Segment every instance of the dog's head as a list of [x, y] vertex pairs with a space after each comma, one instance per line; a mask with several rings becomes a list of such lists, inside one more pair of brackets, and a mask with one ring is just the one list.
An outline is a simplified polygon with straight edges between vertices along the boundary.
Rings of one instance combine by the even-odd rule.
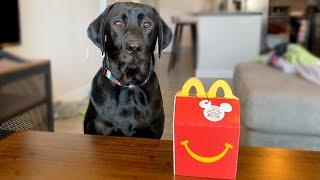
[[153, 54], [157, 40], [158, 38], [159, 55], [169, 44], [172, 38], [172, 33], [168, 26], [160, 17], [157, 11], [150, 6], [141, 4], [131, 3], [115, 3], [107, 8], [100, 16], [91, 23], [88, 29], [88, 36], [101, 50], [108, 58], [110, 63], [109, 68], [112, 74], [121, 84], [128, 85], [138, 85], [143, 83], [149, 76]]

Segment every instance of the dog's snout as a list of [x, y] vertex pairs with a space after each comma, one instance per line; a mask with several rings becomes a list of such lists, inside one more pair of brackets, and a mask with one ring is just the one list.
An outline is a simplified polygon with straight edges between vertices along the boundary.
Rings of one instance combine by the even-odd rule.
[[132, 54], [136, 54], [142, 51], [142, 45], [139, 41], [131, 40], [132, 41], [128, 41], [125, 46], [125, 47], [128, 52]]

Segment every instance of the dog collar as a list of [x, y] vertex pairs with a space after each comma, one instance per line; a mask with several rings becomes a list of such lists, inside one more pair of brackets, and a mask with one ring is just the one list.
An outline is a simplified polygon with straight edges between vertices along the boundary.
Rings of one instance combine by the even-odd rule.
[[119, 81], [113, 77], [111, 71], [107, 69], [105, 69], [106, 73], [105, 72], [105, 77], [106, 77], [113, 83], [117, 85], [122, 87], [126, 87], [132, 89], [133, 89], [137, 86], [130, 84], [132, 85], [126, 86], [121, 84], [120, 81]]
[[103, 56], [103, 64], [104, 76], [110, 80], [113, 83], [119, 86], [132, 89], [136, 88], [138, 86], [142, 86], [146, 84], [149, 80], [152, 73], [153, 68], [154, 66], [154, 62], [153, 64], [154, 56], [150, 61], [149, 73], [148, 76], [142, 84], [136, 85], [132, 84], [128, 85], [123, 85], [120, 81], [113, 77], [111, 72], [108, 68], [110, 63], [109, 64], [109, 59], [106, 53], [104, 53]]
[[106, 68], [105, 71], [105, 77], [106, 77], [113, 83], [119, 86], [124, 87], [131, 89], [133, 89], [137, 87], [137, 86], [141, 86], [145, 84], [149, 81], [150, 77], [150, 73], [147, 78], [143, 83], [139, 85], [135, 85], [131, 84], [129, 85], [125, 85], [121, 84], [121, 82], [116, 79], [112, 76], [112, 74], [110, 70]]

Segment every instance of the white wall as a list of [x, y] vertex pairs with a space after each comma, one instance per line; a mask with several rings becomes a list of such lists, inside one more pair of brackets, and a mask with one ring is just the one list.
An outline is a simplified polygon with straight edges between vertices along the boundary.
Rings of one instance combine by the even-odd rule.
[[[88, 25], [104, 8], [105, 0], [20, 0], [21, 27], [22, 43], [20, 46], [7, 48], [8, 51], [26, 58], [33, 59], [50, 59], [52, 64], [53, 86], [54, 101], [63, 100], [69, 101], [74, 100], [78, 100], [86, 96], [88, 90], [92, 79], [94, 75], [100, 66], [101, 62], [101, 58], [99, 50], [87, 39], [86, 30]], [[193, 12], [203, 5], [195, 0], [178, 0], [174, 1], [166, 0], [161, 0], [154, 4], [160, 5], [160, 12], [173, 31], [175, 26], [171, 23], [171, 16], [188, 12]], [[170, 46], [167, 50], [171, 50]]]
[[[175, 26], [172, 22], [172, 16], [184, 16], [187, 14], [188, 16], [202, 11], [218, 11], [219, 7], [219, 4], [224, 0], [157, 0], [157, 8], [161, 16], [167, 24], [168, 24], [174, 34], [174, 30]], [[193, 46], [191, 36], [190, 28], [185, 28], [183, 33], [182, 42], [182, 46], [186, 47], [187, 46]], [[167, 51], [171, 51], [171, 48], [172, 42], [169, 47], [165, 50]], [[232, 0], [228, 0], [229, 3]]]
[[[204, 6], [206, 2], [205, 0], [159, 0], [157, 8], [161, 16], [171, 29], [174, 34], [175, 26], [172, 22], [172, 16], [182, 16], [186, 14], [191, 14], [199, 11], [204, 8]], [[191, 41], [191, 35], [189, 27], [188, 29], [185, 28], [183, 33], [182, 42], [182, 46], [192, 46]], [[171, 52], [172, 46], [172, 42], [166, 50]]]
[[[100, 66], [101, 62], [101, 55], [99, 50], [91, 43], [87, 37], [86, 32], [87, 27], [92, 20], [97, 17], [99, 13], [104, 9], [104, 4], [105, 0], [20, 0], [21, 27], [22, 41], [22, 45], [15, 47], [7, 48], [8, 51], [26, 58], [33, 59], [50, 59], [52, 64], [53, 86], [54, 100], [78, 100], [86, 96], [88, 90], [92, 79]], [[159, 10], [161, 15], [174, 32], [174, 24], [171, 23], [171, 16], [194, 12], [203, 9], [207, 0], [157, 0], [155, 4]], [[186, 32], [182, 43], [190, 44], [189, 36]], [[167, 51], [172, 49], [168, 46]]]
[[[161, 16], [167, 24], [168, 24], [174, 34], [174, 31], [175, 25], [171, 22], [172, 16], [182, 16], [186, 14], [190, 14], [203, 10], [213, 9], [217, 10], [218, 8], [218, 3], [222, 0], [131, 0], [132, 2], [143, 3], [148, 4], [156, 8], [159, 12]], [[183, 33], [182, 42], [183, 46], [192, 46], [191, 41], [191, 37], [190, 30], [189, 28], [185, 28]], [[106, 0], [108, 5], [121, 1], [131, 1], [129, 0]], [[172, 43], [171, 43], [168, 48], [165, 49], [165, 51], [169, 52], [171, 51]]]
[[56, 100], [77, 98], [79, 96], [85, 97], [87, 89], [94, 75], [97, 71], [101, 63], [99, 50], [91, 43], [87, 37], [86, 30], [89, 23], [99, 14], [99, 0], [20, 0], [20, 6], [22, 37], [22, 44], [16, 47], [7, 49], [11, 52], [20, 56], [32, 59], [50, 59], [52, 64], [53, 86], [54, 99]]

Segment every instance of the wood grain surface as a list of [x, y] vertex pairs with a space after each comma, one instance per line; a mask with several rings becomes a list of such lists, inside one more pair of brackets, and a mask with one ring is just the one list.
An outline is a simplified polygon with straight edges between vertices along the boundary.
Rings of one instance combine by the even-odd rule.
[[[200, 179], [202, 178], [183, 177], [173, 176], [172, 141], [151, 140], [147, 139], [109, 137], [82, 135], [39, 132], [19, 132], [0, 140], [0, 179], [105, 179], [176, 179], [180, 180], [189, 179]], [[237, 179], [270, 179], [274, 180], [283, 179], [320, 179], [320, 152], [314, 152], [298, 151], [281, 149], [263, 148], [241, 147], [239, 157]]]

